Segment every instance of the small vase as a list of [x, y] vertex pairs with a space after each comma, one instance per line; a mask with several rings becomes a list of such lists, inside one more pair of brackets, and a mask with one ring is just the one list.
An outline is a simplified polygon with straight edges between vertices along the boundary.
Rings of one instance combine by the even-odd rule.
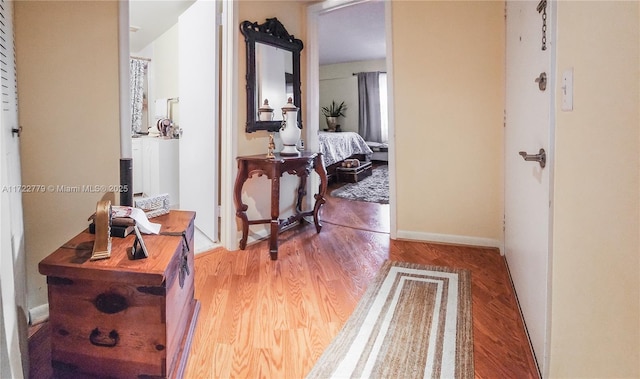
[[330, 132], [331, 131], [335, 131], [338, 123], [338, 117], [333, 117], [327, 116], [326, 119], [327, 126]]
[[298, 156], [299, 152], [296, 147], [301, 135], [301, 131], [298, 125], [297, 119], [299, 110], [292, 102], [292, 98], [289, 98], [287, 104], [282, 109], [283, 116], [282, 127], [280, 130], [280, 137], [284, 146], [280, 153], [283, 156]]
[[258, 110], [258, 115], [259, 121], [272, 121], [273, 119], [273, 109], [269, 105], [268, 99], [265, 99], [263, 104]]

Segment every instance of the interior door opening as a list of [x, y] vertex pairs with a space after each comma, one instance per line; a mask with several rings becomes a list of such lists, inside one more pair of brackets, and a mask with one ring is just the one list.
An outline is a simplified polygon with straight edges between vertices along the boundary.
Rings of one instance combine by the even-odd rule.
[[[142, 86], [142, 95], [136, 96], [132, 90], [132, 100], [139, 99], [143, 111], [138, 118], [141, 125], [136, 129], [132, 139], [132, 148], [134, 175], [134, 192], [140, 197], [151, 197], [168, 194], [171, 209], [189, 209], [197, 212], [195, 238], [196, 252], [206, 251], [219, 243], [219, 198], [218, 194], [220, 165], [218, 92], [219, 30], [217, 23], [218, 3], [207, 1], [178, 1], [152, 2], [137, 0], [130, 2], [130, 53], [132, 57], [141, 58], [147, 67]], [[144, 34], [155, 32], [149, 37]], [[162, 30], [155, 31], [162, 25]]]
[[[357, 133], [374, 153], [370, 155], [356, 154], [351, 157], [360, 160], [355, 163], [361, 168], [351, 169], [349, 161], [330, 161], [327, 168], [330, 179], [329, 197], [338, 201], [342, 198], [366, 201], [358, 206], [360, 212], [372, 215], [363, 227], [390, 233], [389, 178], [389, 121], [387, 90], [387, 60], [386, 10], [384, 2], [368, 1], [364, 2], [346, 2], [335, 8], [327, 3], [327, 8], [318, 10], [317, 22], [318, 61], [310, 63], [318, 66], [318, 80], [313, 83], [318, 89], [318, 108], [319, 150], [323, 151], [323, 143], [329, 143], [323, 133]], [[328, 207], [324, 212], [323, 219], [340, 224], [352, 225], [350, 221], [340, 219], [339, 211], [334, 212]], [[337, 128], [329, 122], [332, 104], [346, 106], [342, 116], [337, 118]], [[375, 103], [382, 104], [378, 109], [367, 110], [368, 99], [366, 94], [374, 92]], [[365, 85], [364, 74], [372, 77], [367, 83], [375, 83], [375, 88], [367, 91], [361, 87]], [[373, 137], [366, 131], [366, 124], [380, 130], [380, 136]], [[378, 117], [377, 121], [370, 123], [365, 122], [370, 117]], [[370, 167], [362, 168], [369, 158], [372, 163]]]

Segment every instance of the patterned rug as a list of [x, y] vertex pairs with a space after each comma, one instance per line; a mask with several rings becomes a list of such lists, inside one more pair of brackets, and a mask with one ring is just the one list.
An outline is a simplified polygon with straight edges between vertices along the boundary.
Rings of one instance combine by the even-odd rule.
[[474, 378], [470, 275], [469, 271], [456, 269], [386, 261], [342, 329], [311, 370], [306, 378]]
[[388, 168], [386, 164], [372, 169], [372, 175], [356, 183], [349, 183], [331, 192], [331, 196], [354, 200], [380, 203], [385, 204], [389, 204], [389, 191]]

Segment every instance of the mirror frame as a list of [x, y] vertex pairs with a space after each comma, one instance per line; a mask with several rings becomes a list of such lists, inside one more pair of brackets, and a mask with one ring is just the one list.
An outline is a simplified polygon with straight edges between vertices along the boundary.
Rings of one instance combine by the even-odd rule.
[[[257, 22], [243, 21], [240, 25], [241, 31], [245, 38], [246, 46], [246, 69], [247, 113], [246, 132], [251, 133], [257, 131], [263, 130], [271, 132], [277, 132], [281, 129], [282, 121], [260, 121], [257, 119], [256, 80], [256, 72], [255, 43], [258, 42], [277, 47], [292, 52], [293, 64], [293, 103], [296, 107], [301, 108], [300, 56], [300, 52], [303, 48], [302, 41], [289, 34], [286, 29], [277, 18], [267, 18], [265, 23], [259, 25]], [[299, 110], [298, 115], [298, 127], [302, 129], [301, 113]]]

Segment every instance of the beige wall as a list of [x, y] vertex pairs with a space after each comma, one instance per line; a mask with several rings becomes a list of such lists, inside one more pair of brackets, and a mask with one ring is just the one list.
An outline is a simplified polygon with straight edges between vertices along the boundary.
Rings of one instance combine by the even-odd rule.
[[[240, 0], [238, 8], [238, 17], [240, 23], [246, 20], [253, 22], [264, 23], [267, 18], [277, 17], [280, 22], [284, 25], [288, 32], [305, 43], [306, 27], [306, 9], [307, 3], [300, 1], [262, 1]], [[245, 89], [246, 79], [246, 45], [243, 36], [238, 28], [238, 75], [239, 88], [238, 99], [238, 155], [245, 155], [266, 153], [268, 142], [268, 133], [264, 132], [245, 133], [246, 117], [246, 93]], [[301, 82], [304, 83], [306, 78], [306, 52], [304, 47], [301, 53]], [[302, 88], [302, 108], [305, 108], [305, 92]], [[305, 122], [305, 113], [303, 110], [302, 114], [303, 126]], [[279, 110], [278, 105], [274, 104], [275, 111]]]
[[[22, 183], [30, 184], [81, 186], [86, 185], [111, 185], [119, 183], [119, 111], [118, 56], [118, 3], [113, 1], [79, 2], [46, 1], [42, 2], [18, 1], [15, 5], [15, 27], [19, 100], [19, 123], [25, 128], [21, 138]], [[55, 190], [44, 193], [27, 193], [23, 195], [29, 302], [30, 308], [47, 302], [46, 279], [37, 272], [37, 263], [87, 226], [87, 217], [95, 211], [96, 202], [103, 197], [104, 193], [63, 193]], [[120, 196], [110, 196], [117, 201]]]
[[[575, 110], [558, 114], [556, 132], [555, 201], [554, 213], [551, 363], [551, 377], [640, 377], [640, 257], [640, 222], [639, 49], [639, 11], [637, 2], [560, 2], [559, 7], [558, 70], [575, 67]], [[503, 184], [504, 23], [502, 2], [469, 2], [393, 1], [393, 48], [397, 174], [397, 227], [403, 231], [477, 237], [502, 241]], [[118, 83], [117, 2], [29, 2], [15, 2], [19, 97], [24, 183], [52, 185], [112, 184], [118, 182]], [[46, 284], [36, 267], [39, 261], [87, 225], [86, 219], [102, 194], [24, 194], [24, 207], [30, 307], [46, 303]], [[240, 1], [239, 20], [263, 21], [276, 15], [294, 36], [305, 41], [305, 13], [308, 3], [285, 1]], [[268, 139], [265, 132], [245, 134], [245, 40], [239, 36], [238, 155], [265, 153]], [[247, 187], [246, 198], [268, 206], [268, 183], [262, 177]], [[302, 83], [305, 79], [306, 55], [302, 50]]]
[[[307, 3], [299, 1], [254, 1], [240, 0], [238, 6], [238, 23], [248, 20], [252, 22], [264, 23], [267, 18], [277, 17], [289, 33], [306, 43], [306, 9]], [[246, 46], [244, 38], [238, 27], [238, 75], [239, 91], [237, 95], [238, 122], [237, 155], [243, 155], [262, 154], [266, 153], [269, 141], [267, 132], [262, 131], [251, 133], [245, 133], [246, 117], [246, 92], [245, 88], [246, 80]], [[246, 182], [243, 193], [243, 200], [249, 207], [247, 213], [249, 218], [270, 218], [270, 182], [263, 176], [254, 178]], [[292, 213], [294, 209], [293, 203], [296, 193], [297, 177], [285, 175], [281, 181], [281, 194], [280, 198], [281, 210], [281, 217]], [[301, 82], [305, 84], [306, 76], [306, 52], [304, 48], [301, 53]], [[257, 225], [250, 227], [251, 231], [257, 233], [257, 237], [264, 236], [267, 226]], [[274, 133], [278, 151], [282, 146], [278, 137], [278, 133]], [[306, 106], [305, 101], [306, 95], [302, 87], [302, 110]], [[302, 111], [303, 126], [306, 124], [305, 116], [306, 112]], [[278, 105], [271, 105], [278, 111]]]
[[[329, 106], [333, 99], [338, 104], [343, 101], [348, 108], [345, 113], [347, 117], [341, 117], [339, 121], [343, 131], [358, 132], [359, 115], [358, 79], [352, 74], [358, 72], [381, 71], [386, 71], [386, 59], [379, 60], [361, 61], [323, 65], [319, 67], [320, 82], [319, 87], [320, 107]], [[325, 118], [321, 110], [320, 113], [319, 125], [321, 129], [327, 128]]]
[[[502, 2], [409, 2], [393, 2], [394, 81], [398, 192], [397, 214], [400, 237], [428, 238], [435, 236], [461, 236], [463, 241], [500, 246], [502, 242], [503, 188], [503, 166], [502, 162], [504, 90], [504, 7]], [[306, 3], [281, 1], [241, 1], [239, 5], [239, 20], [263, 21], [268, 17], [277, 16], [290, 32], [304, 41]], [[267, 132], [247, 133], [241, 132], [238, 137], [238, 155], [265, 153], [267, 144]], [[263, 177], [245, 185], [246, 201], [252, 210], [252, 202], [264, 204], [268, 184]], [[238, 77], [241, 89], [245, 79], [245, 45], [242, 36], [239, 40]], [[238, 98], [239, 128], [244, 129], [246, 101], [242, 90]], [[302, 83], [305, 83], [305, 49], [302, 53]], [[257, 214], [268, 215], [268, 203]], [[303, 86], [303, 108], [305, 98]]]
[[392, 5], [393, 61], [397, 183], [397, 224], [399, 237], [430, 238], [434, 236], [460, 236], [473, 242], [500, 245], [503, 240], [502, 224], [503, 212], [503, 128], [505, 53], [504, 3], [497, 1], [484, 2], [466, 1], [441, 2], [429, 1], [394, 1]]
[[[550, 377], [640, 377], [640, 350], [639, 211], [639, 130], [640, 124], [639, 99], [639, 19], [638, 2], [581, 2], [559, 1], [558, 8], [557, 70], [560, 76], [564, 69], [574, 67], [574, 111], [563, 113], [557, 103], [554, 223], [553, 234], [551, 348]], [[556, 88], [559, 100], [562, 91]]]

